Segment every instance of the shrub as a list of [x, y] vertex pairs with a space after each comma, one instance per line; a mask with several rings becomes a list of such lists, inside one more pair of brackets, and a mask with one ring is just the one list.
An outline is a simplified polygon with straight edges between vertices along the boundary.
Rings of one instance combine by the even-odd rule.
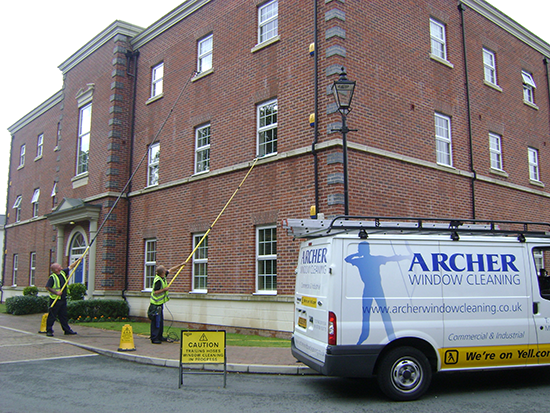
[[69, 284], [67, 288], [67, 293], [68, 299], [74, 301], [83, 300], [86, 293], [86, 286], [80, 283], [75, 283], [73, 284]]
[[38, 288], [35, 286], [28, 286], [23, 289], [23, 295], [26, 296], [37, 296], [38, 294]]
[[127, 302], [123, 300], [92, 299], [86, 300], [72, 301], [68, 302], [68, 315], [69, 319], [76, 320], [80, 318], [80, 320], [94, 320], [94, 318], [98, 319], [102, 317], [107, 318], [109, 317], [114, 318], [128, 317], [129, 313], [129, 307]]
[[48, 312], [48, 297], [44, 296], [25, 295], [23, 296], [19, 296], [11, 297], [6, 299], [6, 310], [8, 314], [19, 315], [41, 313]]

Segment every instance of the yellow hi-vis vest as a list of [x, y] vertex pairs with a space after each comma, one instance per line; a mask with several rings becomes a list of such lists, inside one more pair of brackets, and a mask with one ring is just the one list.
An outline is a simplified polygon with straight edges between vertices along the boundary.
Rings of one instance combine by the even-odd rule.
[[[54, 273], [53, 272], [50, 276], [51, 279], [53, 277], [54, 284], [52, 288], [58, 291], [62, 288], [61, 287], [60, 280], [58, 275]], [[67, 282], [67, 278], [65, 273], [64, 271], [60, 271], [60, 275], [62, 275], [64, 279], [64, 281], [63, 286]], [[53, 300], [60, 297], [51, 293], [50, 293], [49, 297]]]
[[[169, 301], [168, 293], [166, 290], [164, 293], [157, 295], [154, 294], [154, 289], [151, 293], [150, 303], [153, 304], [157, 305], [161, 305], [168, 301]], [[166, 279], [159, 276], [160, 275], [155, 275], [155, 277], [153, 281], [153, 289], [157, 281], [161, 281], [162, 285], [161, 289], [162, 288], [166, 288], [167, 287], [167, 283]]]

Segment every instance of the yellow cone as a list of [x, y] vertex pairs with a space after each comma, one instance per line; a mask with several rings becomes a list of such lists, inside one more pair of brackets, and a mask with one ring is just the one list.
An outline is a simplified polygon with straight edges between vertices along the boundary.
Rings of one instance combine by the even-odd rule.
[[39, 333], [46, 333], [47, 331], [47, 320], [48, 314], [46, 313], [47, 314], [43, 314], [41, 322], [40, 330]]
[[128, 324], [125, 324], [122, 329], [121, 336], [120, 345], [118, 349], [118, 351], [134, 351], [136, 350], [134, 345], [133, 334], [132, 326]]

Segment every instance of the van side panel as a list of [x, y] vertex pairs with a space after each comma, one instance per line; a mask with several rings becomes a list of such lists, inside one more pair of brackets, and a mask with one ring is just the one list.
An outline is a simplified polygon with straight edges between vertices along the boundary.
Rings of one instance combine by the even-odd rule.
[[413, 256], [412, 251], [427, 252], [437, 248], [438, 244], [434, 241], [377, 239], [374, 235], [367, 240], [357, 239], [346, 241], [344, 252], [344, 292], [339, 337], [339, 344], [346, 345], [376, 346], [386, 344], [396, 339], [410, 337], [421, 338], [434, 346], [441, 342], [443, 329], [443, 317], [441, 313], [429, 311], [430, 306], [440, 306], [442, 299], [442, 289], [439, 283], [424, 284], [421, 289], [409, 275], [409, 269]]
[[[537, 362], [523, 356], [536, 347], [536, 334], [531, 317], [532, 307], [530, 294], [529, 269], [525, 262], [525, 248], [515, 240], [502, 240], [497, 243], [485, 243], [479, 242], [457, 243], [448, 242], [442, 243], [437, 257], [431, 260], [433, 265], [439, 266], [443, 287], [444, 305], [439, 309], [444, 315], [445, 330], [443, 347], [440, 351], [443, 369], [463, 369], [527, 365]], [[414, 271], [419, 272], [419, 267], [415, 266]]]

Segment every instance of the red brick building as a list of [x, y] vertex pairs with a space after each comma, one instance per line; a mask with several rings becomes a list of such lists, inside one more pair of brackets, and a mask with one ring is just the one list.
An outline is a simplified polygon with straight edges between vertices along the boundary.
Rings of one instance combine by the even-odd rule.
[[[343, 68], [357, 85], [347, 123], [352, 132], [347, 133], [350, 215], [550, 221], [548, 179], [550, 120], [549, 45], [482, 0], [426, 0], [414, 2], [390, 1], [188, 0], [146, 29], [116, 21], [59, 66], [65, 80], [60, 91], [11, 127], [12, 141], [3, 287], [6, 296], [17, 295], [27, 285], [45, 286], [51, 262], [85, 258], [73, 280], [87, 284], [89, 298], [116, 297], [127, 299], [133, 315], [145, 316], [155, 265], [173, 266], [186, 260], [259, 157], [252, 171], [218, 221], [173, 283], [168, 306], [175, 320], [202, 324], [285, 331], [292, 330], [294, 273], [298, 244], [279, 227], [283, 218], [307, 218], [312, 204], [327, 217], [344, 213], [343, 145], [340, 115], [329, 89]], [[316, 126], [308, 124], [309, 114], [316, 113]], [[308, 47], [315, 42], [315, 53], [311, 55]]]

